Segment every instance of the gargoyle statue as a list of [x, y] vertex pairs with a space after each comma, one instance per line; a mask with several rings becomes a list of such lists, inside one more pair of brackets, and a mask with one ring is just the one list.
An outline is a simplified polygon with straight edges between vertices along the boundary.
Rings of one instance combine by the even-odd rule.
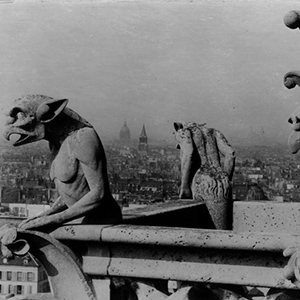
[[68, 100], [64, 99], [56, 100], [50, 97], [39, 95], [28, 95], [14, 101], [14, 105], [8, 114], [7, 124], [4, 136], [8, 141], [13, 134], [19, 135], [19, 139], [12, 144], [18, 146], [44, 139], [48, 141], [52, 157], [52, 162], [50, 172], [50, 177], [55, 183], [59, 196], [50, 209], [39, 215], [28, 219], [19, 224], [18, 230], [30, 229], [47, 226], [55, 226], [84, 216], [82, 223], [89, 224], [109, 224], [117, 223], [122, 219], [121, 210], [111, 194], [108, 181], [106, 156], [101, 142], [94, 128], [74, 111], [66, 107]]
[[[293, 154], [295, 154], [299, 151], [300, 147], [300, 107], [299, 107], [289, 116], [288, 121], [291, 125], [292, 132], [289, 138], [288, 144], [290, 149]], [[287, 73], [284, 77], [284, 83], [287, 88], [290, 89], [294, 88], [296, 85], [300, 86], [300, 71], [292, 71]]]
[[[300, 288], [300, 247], [291, 246], [284, 250], [283, 255], [286, 257], [290, 257], [288, 263], [284, 269], [284, 277], [289, 280], [299, 288]], [[289, 137], [288, 144], [290, 149], [293, 154], [295, 154], [299, 151], [300, 147], [300, 106], [289, 116], [288, 121], [291, 126], [292, 132]], [[289, 90], [297, 86], [300, 86], [300, 71], [292, 71], [287, 73], [284, 77], [284, 84]]]
[[[210, 128], [191, 122], [180, 123], [174, 123], [175, 133], [175, 138], [179, 144], [181, 163], [181, 184], [179, 197], [182, 199], [193, 199], [205, 202], [212, 219], [217, 229], [227, 229], [231, 226], [230, 221], [230, 205], [229, 201], [230, 183], [233, 176], [235, 161], [235, 152], [229, 144], [224, 136], [220, 131]], [[220, 160], [223, 155], [224, 161]]]

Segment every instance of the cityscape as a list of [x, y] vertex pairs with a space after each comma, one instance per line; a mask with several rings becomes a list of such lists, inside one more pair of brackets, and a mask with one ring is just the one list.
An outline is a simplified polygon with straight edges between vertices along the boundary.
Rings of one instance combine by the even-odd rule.
[[[108, 172], [112, 194], [121, 205], [138, 204], [149, 204], [157, 202], [170, 201], [178, 199], [181, 172], [179, 151], [176, 147], [176, 142], [167, 144], [152, 143], [147, 134], [147, 129], [145, 125], [141, 125], [141, 132], [138, 139], [132, 139], [129, 127], [125, 121], [123, 126], [120, 130], [119, 137], [113, 141], [104, 144], [108, 165]], [[269, 146], [257, 145], [249, 146], [233, 145], [237, 154], [235, 169], [232, 185], [233, 200], [265, 200], [293, 202], [299, 201], [300, 191], [300, 162], [295, 155], [290, 154], [286, 145]], [[12, 215], [22, 217], [27, 217], [36, 214], [41, 210], [47, 209], [56, 198], [57, 194], [53, 183], [49, 177], [49, 161], [47, 144], [42, 142], [15, 148], [3, 141], [1, 148], [0, 166], [1, 170], [0, 181], [1, 213], [5, 215]]]
[[[125, 121], [116, 140], [104, 143], [108, 167], [108, 174], [112, 193], [123, 210], [131, 207], [148, 206], [159, 203], [177, 201], [181, 179], [180, 154], [176, 146], [176, 142], [170, 143], [153, 141], [148, 137], [146, 124], [142, 124], [140, 134], [137, 139], [132, 139], [129, 125]], [[19, 147], [14, 147], [4, 141], [0, 145], [0, 192], [0, 204], [1, 226], [8, 222], [18, 224], [21, 220], [38, 214], [49, 208], [58, 196], [54, 184], [49, 177], [50, 157], [47, 143], [39, 142]], [[266, 146], [259, 143], [253, 146], [233, 145], [237, 153], [235, 169], [232, 185], [232, 197], [234, 201], [253, 201], [257, 200], [285, 202], [298, 202], [300, 198], [300, 160], [289, 152], [287, 145]], [[30, 254], [20, 259], [0, 259], [0, 294], [12, 294], [21, 295], [36, 292], [40, 293], [49, 292], [49, 284], [45, 272], [41, 266]]]
[[[300, 154], [293, 155], [288, 146], [288, 138], [293, 120], [288, 124], [288, 117], [299, 105], [299, 89], [291, 89], [296, 85], [300, 86], [300, 71], [297, 82], [284, 76], [290, 69], [299, 68], [298, 48], [300, 40], [296, 28], [300, 28], [299, 2], [293, 1], [185, 1], [78, 1], [33, 1], [3, 0], [1, 4], [1, 83], [0, 124], [4, 124], [11, 107], [11, 101], [27, 94], [47, 95], [64, 102], [81, 116], [87, 118], [101, 138], [106, 154], [108, 179], [111, 192], [123, 212], [123, 226], [136, 226], [125, 218], [131, 214], [152, 211], [161, 213], [167, 224], [172, 222], [160, 212], [177, 205], [189, 206], [185, 213], [181, 209], [173, 219], [199, 220], [204, 216], [193, 208], [197, 206], [208, 207], [190, 199], [179, 199], [182, 174], [180, 152], [172, 132], [173, 122], [183, 120], [196, 122], [221, 131], [235, 151], [236, 157], [229, 199], [244, 206], [297, 207], [297, 203], [284, 204], [287, 202], [300, 202]], [[263, 276], [279, 284], [275, 271], [281, 272], [283, 247], [267, 252], [254, 231], [253, 245], [242, 233], [236, 243], [242, 250], [228, 246], [236, 232], [221, 232], [217, 247], [208, 248], [187, 246], [185, 237], [197, 227], [176, 225], [187, 231], [170, 238], [171, 244], [165, 243], [172, 230], [168, 229], [155, 245], [122, 243], [116, 239], [114, 247], [108, 247], [108, 265], [105, 270], [105, 278], [95, 270], [99, 263], [105, 265], [107, 242], [101, 237], [111, 226], [105, 226], [97, 236], [97, 241], [84, 242], [82, 251], [88, 254], [87, 264], [92, 270], [81, 269], [90, 279], [96, 292], [105, 291], [110, 294], [119, 283], [110, 273], [114, 258], [119, 258], [116, 264], [138, 270], [133, 276], [143, 276], [156, 287], [172, 268], [181, 275], [180, 279], [192, 283], [192, 277], [187, 277], [201, 264], [199, 269], [214, 270], [198, 277], [210, 286], [222, 287], [219, 283], [225, 279], [236, 284], [236, 278], [247, 281], [249, 276], [254, 292], [253, 298], [262, 299], [256, 286], [264, 286]], [[11, 146], [16, 136], [13, 132], [9, 143], [0, 137], [0, 226], [2, 230], [14, 228], [23, 221], [39, 214], [50, 208], [59, 196], [54, 183], [50, 178], [51, 156], [46, 140], [17, 147]], [[15, 257], [1, 240], [0, 273], [0, 299], [53, 292], [52, 279], [46, 264], [36, 258], [34, 251]], [[149, 298], [148, 294], [131, 297], [127, 289], [127, 278], [117, 274], [125, 288], [122, 293], [129, 298]], [[182, 292], [186, 283], [170, 280], [168, 288]], [[296, 10], [288, 18], [290, 26], [283, 24], [283, 15], [292, 9]], [[294, 285], [299, 282], [299, 255], [294, 261], [297, 265]], [[70, 284], [62, 283], [70, 290], [77, 291], [75, 281]], [[137, 269], [130, 259], [131, 252], [133, 257], [138, 253]], [[267, 238], [272, 245], [281, 242], [271, 236]], [[39, 111], [41, 115], [50, 117], [47, 108]], [[240, 259], [242, 251], [246, 251], [244, 266]], [[73, 269], [67, 271], [63, 279], [69, 279]], [[37, 124], [32, 119], [23, 129]], [[101, 299], [122, 299], [110, 297], [101, 294]], [[23, 117], [22, 111], [14, 110], [17, 116]], [[137, 292], [140, 286], [133, 282], [132, 286]], [[138, 237], [144, 238], [145, 234], [136, 231]], [[151, 279], [150, 269], [155, 275], [156, 281]], [[74, 196], [74, 189], [68, 189], [69, 195]], [[73, 183], [69, 176], [63, 183]], [[63, 155], [57, 166], [65, 162]], [[52, 120], [38, 119], [45, 124]], [[74, 169], [73, 175], [83, 175]], [[191, 218], [191, 209], [197, 217]], [[274, 264], [278, 253], [278, 266]], [[57, 128], [64, 129], [58, 121]], [[141, 227], [147, 230], [148, 223]], [[141, 263], [146, 256], [146, 264]], [[73, 229], [66, 233], [74, 234]], [[285, 215], [281, 209], [278, 214]]]

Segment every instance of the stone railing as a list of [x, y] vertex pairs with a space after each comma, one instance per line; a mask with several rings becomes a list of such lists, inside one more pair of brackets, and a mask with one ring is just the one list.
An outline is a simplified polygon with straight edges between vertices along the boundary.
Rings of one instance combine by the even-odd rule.
[[[234, 231], [176, 227], [176, 221], [174, 227], [158, 226], [148, 226], [147, 221], [151, 214], [141, 217], [127, 218], [126, 224], [118, 225], [66, 225], [59, 228], [49, 235], [44, 233], [29, 231], [18, 233], [18, 238], [27, 240], [30, 246], [30, 253], [38, 259], [44, 267], [48, 275], [53, 296], [57, 299], [71, 300], [98, 299], [104, 300], [115, 299], [143, 299], [143, 297], [130, 296], [130, 292], [119, 294], [113, 294], [113, 285], [115, 290], [119, 283], [129, 278], [136, 283], [143, 282], [149, 287], [156, 281], [166, 282], [170, 280], [192, 285], [196, 283], [261, 287], [280, 289], [297, 290], [296, 286], [284, 278], [283, 269], [289, 260], [282, 255], [283, 250], [290, 246], [300, 247], [300, 236], [290, 230], [291, 222], [287, 223], [287, 231], [281, 220], [287, 214], [291, 216], [290, 211], [294, 211], [293, 218], [297, 219], [299, 212], [300, 204], [296, 203], [287, 204], [260, 202], [256, 204], [237, 202], [234, 209], [235, 213], [234, 222], [235, 226]], [[169, 296], [162, 293], [147, 299], [163, 299]], [[163, 212], [161, 220], [165, 219], [169, 213], [174, 214], [174, 209]], [[251, 215], [256, 232], [251, 232], [251, 224], [247, 220]], [[271, 224], [279, 233], [272, 232], [266, 224]], [[182, 217], [185, 218], [185, 208], [190, 209], [192, 205], [182, 208]], [[142, 218], [146, 224], [133, 225], [127, 223], [141, 223]], [[266, 217], [262, 219], [258, 212], [264, 212]], [[269, 232], [261, 232], [264, 227]], [[194, 209], [203, 207], [198, 204]]]

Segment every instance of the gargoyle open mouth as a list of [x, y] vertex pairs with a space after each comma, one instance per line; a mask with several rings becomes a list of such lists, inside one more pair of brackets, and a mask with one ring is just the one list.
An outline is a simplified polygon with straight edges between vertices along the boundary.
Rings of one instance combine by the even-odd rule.
[[[22, 130], [18, 129], [14, 129], [10, 128], [11, 129], [6, 130], [4, 134], [4, 136], [8, 141], [12, 142], [13, 146], [18, 146], [28, 142], [28, 140], [31, 136], [31, 135]], [[14, 138], [11, 137], [13, 136]]]
[[[13, 133], [9, 134], [9, 135], [7, 140], [11, 141], [11, 137], [12, 135], [17, 136], [12, 140], [14, 140], [13, 142], [13, 146], [17, 146], [25, 142], [29, 137], [29, 135], [25, 134], [20, 134]], [[16, 137], [18, 136], [20, 137]]]
[[29, 137], [29, 135], [21, 134], [19, 135], [19, 139], [12, 144], [15, 146], [16, 146], [22, 143], [23, 142], [25, 142]]

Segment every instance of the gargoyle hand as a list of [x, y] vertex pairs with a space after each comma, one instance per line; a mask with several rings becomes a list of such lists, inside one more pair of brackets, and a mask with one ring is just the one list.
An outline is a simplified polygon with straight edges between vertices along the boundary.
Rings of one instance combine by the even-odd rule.
[[34, 218], [26, 220], [19, 224], [18, 229], [20, 231], [32, 229], [44, 226], [45, 225], [45, 221], [47, 221], [47, 217], [37, 217], [39, 218]]
[[61, 213], [58, 213], [54, 215], [40, 216], [38, 216], [38, 217], [26, 220], [19, 224], [18, 229], [18, 231], [21, 231], [30, 229], [34, 229], [46, 226], [55, 226], [59, 224], [62, 224], [63, 222]]
[[288, 257], [290, 257], [288, 264], [284, 267], [283, 274], [284, 272], [284, 277], [289, 280], [295, 285], [299, 288], [300, 288], [300, 248], [298, 247], [291, 246], [287, 248], [283, 251], [283, 256]]
[[35, 225], [37, 218], [31, 218], [33, 219], [28, 219], [21, 222], [18, 226], [18, 230], [21, 231], [33, 228], [36, 227], [33, 225]]
[[28, 218], [20, 223], [17, 228], [20, 230], [24, 230], [28, 227], [25, 225], [33, 220], [37, 219], [38, 218], [40, 217], [38, 216], [35, 216]]

